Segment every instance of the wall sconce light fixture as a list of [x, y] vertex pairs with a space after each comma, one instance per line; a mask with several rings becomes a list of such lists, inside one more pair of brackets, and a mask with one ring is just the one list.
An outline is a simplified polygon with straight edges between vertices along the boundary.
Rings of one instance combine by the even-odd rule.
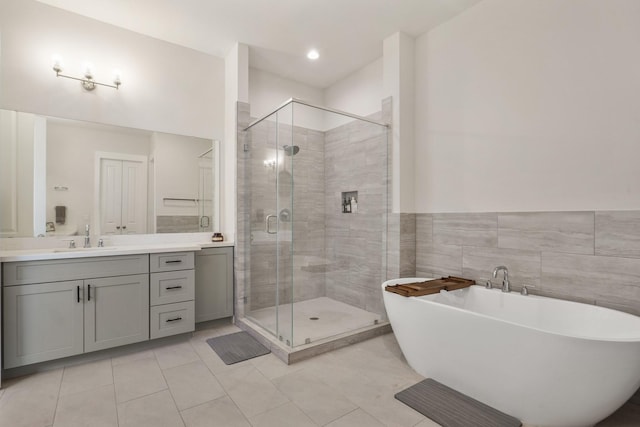
[[62, 74], [63, 69], [62, 58], [56, 55], [52, 60], [52, 68], [55, 72], [57, 77], [62, 77], [80, 81], [84, 90], [91, 91], [95, 89], [97, 85], [114, 88], [118, 90], [121, 83], [121, 76], [119, 70], [114, 70], [113, 75], [113, 84], [102, 83], [94, 80], [93, 77], [93, 65], [90, 63], [84, 63], [84, 77], [80, 78]]
[[271, 170], [274, 170], [276, 166], [276, 162], [277, 163], [275, 159], [270, 159], [272, 160], [264, 160], [264, 167]]

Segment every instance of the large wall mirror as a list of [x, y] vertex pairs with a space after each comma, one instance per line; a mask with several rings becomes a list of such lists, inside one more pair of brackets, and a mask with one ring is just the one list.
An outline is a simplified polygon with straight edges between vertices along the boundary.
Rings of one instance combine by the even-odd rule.
[[91, 228], [91, 233], [100, 235], [201, 232], [219, 231], [219, 143], [213, 140], [42, 116], [0, 109], [0, 237], [70, 236], [84, 233], [87, 223]]

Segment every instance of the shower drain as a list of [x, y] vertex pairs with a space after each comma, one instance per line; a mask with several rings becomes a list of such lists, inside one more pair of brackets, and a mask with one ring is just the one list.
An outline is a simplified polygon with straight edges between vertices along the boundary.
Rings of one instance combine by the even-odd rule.
[[309, 320], [319, 320], [319, 317], [310, 317]]

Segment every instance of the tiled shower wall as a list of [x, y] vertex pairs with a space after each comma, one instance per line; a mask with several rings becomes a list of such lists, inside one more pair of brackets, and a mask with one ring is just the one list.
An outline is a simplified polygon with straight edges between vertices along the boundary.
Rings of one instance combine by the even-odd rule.
[[168, 215], [164, 216], [156, 216], [156, 233], [185, 233], [189, 232], [212, 231], [211, 224], [207, 230], [201, 230], [199, 226], [200, 222], [200, 216], [175, 215]]
[[[325, 249], [327, 261], [326, 286], [326, 296], [384, 316], [380, 285], [384, 278], [384, 263], [380, 262], [385, 251], [384, 236], [386, 230], [385, 215], [387, 207], [387, 141], [386, 130], [378, 125], [356, 120], [325, 132], [325, 210], [326, 226]], [[342, 213], [342, 192], [358, 191], [358, 201], [357, 213]], [[381, 120], [381, 113], [369, 117], [375, 120]]]
[[[245, 168], [245, 176], [252, 190], [243, 193], [248, 199], [238, 201], [249, 205], [249, 215], [251, 255], [249, 261], [251, 280], [251, 291], [248, 302], [252, 310], [274, 306], [276, 302], [276, 279], [280, 280], [278, 303], [282, 304], [324, 296], [325, 292], [324, 270], [316, 267], [325, 265], [324, 184], [324, 133], [265, 120], [251, 129], [248, 152], [243, 152], [244, 162], [239, 167]], [[265, 233], [266, 215], [279, 215], [286, 209], [289, 213], [287, 221], [281, 214], [278, 235]], [[284, 155], [282, 145], [297, 145], [301, 150], [292, 158]], [[276, 144], [279, 151], [280, 163], [275, 167], [265, 166], [264, 161], [276, 159]], [[292, 228], [296, 239], [291, 242]]]
[[[472, 213], [416, 214], [416, 272], [419, 277], [455, 275], [473, 279], [482, 284], [489, 279], [494, 268], [499, 265], [508, 266], [511, 285], [518, 292], [523, 284], [535, 286], [532, 293], [604, 306], [640, 315], [640, 211], [588, 211], [583, 212], [488, 213]], [[501, 275], [493, 282], [499, 286], [502, 280]]]

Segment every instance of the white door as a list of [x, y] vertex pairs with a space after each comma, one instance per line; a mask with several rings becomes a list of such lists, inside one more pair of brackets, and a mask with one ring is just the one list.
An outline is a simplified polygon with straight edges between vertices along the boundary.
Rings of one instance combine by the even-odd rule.
[[147, 173], [141, 162], [126, 161], [122, 161], [122, 195], [121, 234], [142, 234], [146, 233], [147, 210]]
[[101, 196], [100, 210], [101, 216], [101, 234], [120, 234], [121, 224], [122, 198], [122, 160], [102, 159], [101, 164], [100, 190]]
[[104, 158], [100, 160], [100, 234], [135, 234], [146, 233], [147, 209], [147, 180], [146, 163], [141, 161], [120, 160]]

